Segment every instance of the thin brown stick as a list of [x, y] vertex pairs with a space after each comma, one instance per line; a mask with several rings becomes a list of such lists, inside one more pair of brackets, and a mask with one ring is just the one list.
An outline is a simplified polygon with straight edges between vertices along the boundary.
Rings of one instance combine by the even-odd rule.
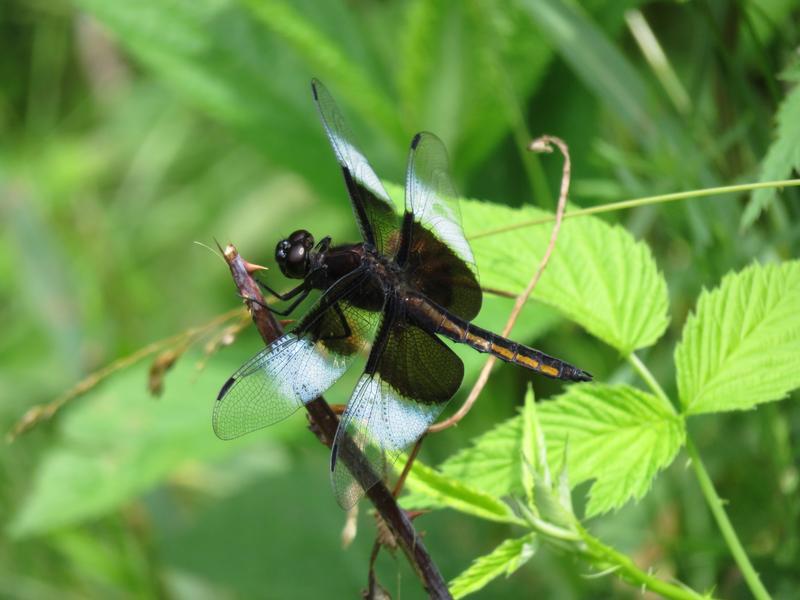
[[[372, 486], [362, 485], [366, 490], [366, 496], [372, 503], [382, 519], [388, 526], [417, 574], [430, 597], [446, 599], [451, 598], [447, 585], [405, 512], [399, 508], [393, 495], [381, 481]], [[238, 290], [250, 310], [254, 322], [265, 343], [269, 344], [282, 334], [282, 327], [264, 306], [264, 300], [260, 290], [248, 269], [249, 263], [243, 260], [233, 245], [228, 245], [223, 252]], [[329, 443], [334, 440], [338, 422], [337, 416], [323, 398], [319, 397], [304, 405], [316, 427], [324, 434], [323, 438]], [[368, 476], [362, 474], [374, 474], [360, 449], [345, 436], [340, 447], [339, 458], [357, 478]]]
[[380, 588], [375, 572], [375, 564], [382, 545], [380, 539], [376, 539], [372, 548], [369, 561], [368, 580], [368, 586], [365, 598], [372, 600], [380, 597], [376, 588]]
[[421, 446], [426, 434], [423, 434], [416, 442], [411, 451], [392, 492], [394, 497], [397, 498], [401, 492], [409, 472], [421, 448]]
[[[534, 140], [529, 144], [528, 149], [535, 152], [552, 152], [551, 143], [559, 147], [564, 159], [559, 199], [555, 217], [555, 221], [547, 248], [534, 274], [523, 292], [517, 296], [516, 300], [502, 333], [502, 337], [507, 337], [514, 325], [522, 309], [538, 283], [548, 263], [557, 240], [566, 206], [571, 174], [571, 164], [568, 148], [565, 142], [559, 138], [554, 136], [544, 135]], [[432, 433], [444, 430], [455, 425], [462, 420], [471, 409], [488, 381], [492, 369], [497, 360], [495, 356], [490, 356], [485, 363], [476, 382], [470, 392], [466, 400], [456, 413], [447, 419], [430, 427], [427, 431]]]

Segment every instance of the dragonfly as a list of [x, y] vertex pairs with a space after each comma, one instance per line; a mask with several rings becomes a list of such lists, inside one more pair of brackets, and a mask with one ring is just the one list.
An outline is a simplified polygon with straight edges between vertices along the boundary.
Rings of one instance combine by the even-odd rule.
[[[449, 159], [443, 142], [433, 133], [419, 132], [411, 141], [406, 174], [404, 211], [400, 214], [379, 179], [355, 143], [333, 98], [323, 84], [314, 78], [311, 83], [314, 100], [341, 172], [361, 235], [361, 242], [335, 245], [329, 236], [316, 241], [310, 231], [299, 229], [277, 244], [274, 259], [285, 277], [302, 281], [284, 294], [259, 281], [264, 291], [289, 304], [283, 309], [269, 308], [278, 314], [289, 315], [315, 290], [323, 293], [290, 331], [271, 343], [240, 367], [222, 386], [213, 411], [213, 427], [218, 438], [231, 439], [281, 421], [328, 390], [343, 375], [356, 357], [369, 351], [363, 371], [342, 414], [331, 450], [331, 477], [335, 498], [341, 507], [349, 510], [370, 487], [385, 476], [398, 457], [421, 437], [459, 389], [465, 372], [462, 361], [441, 337], [552, 378], [578, 382], [591, 381], [591, 374], [566, 362], [472, 324], [481, 309], [482, 295], [474, 256], [462, 229], [458, 201], [450, 176]], [[339, 460], [341, 452], [355, 448], [366, 458], [360, 462]]]

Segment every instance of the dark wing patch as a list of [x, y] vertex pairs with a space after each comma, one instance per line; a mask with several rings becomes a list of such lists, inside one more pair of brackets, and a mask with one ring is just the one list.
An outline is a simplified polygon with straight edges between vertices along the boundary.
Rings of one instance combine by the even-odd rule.
[[393, 256], [398, 239], [399, 219], [393, 202], [364, 156], [352, 141], [352, 136], [337, 105], [325, 86], [317, 80], [312, 79], [312, 89], [327, 135], [342, 169], [354, 212], [364, 240], [375, 246], [377, 250], [386, 256]]
[[453, 351], [434, 335], [418, 327], [399, 320], [389, 331], [389, 337], [377, 366], [377, 372], [381, 379], [387, 383], [402, 396], [424, 404], [445, 404], [459, 390], [464, 374], [463, 363]]
[[357, 292], [367, 279], [363, 272], [336, 282], [313, 307], [293, 331], [283, 336], [262, 350], [240, 368], [223, 386], [215, 404], [212, 424], [217, 437], [231, 439], [278, 422], [288, 417], [301, 406], [322, 394], [345, 372], [355, 355], [365, 349], [374, 332], [381, 313], [356, 308], [348, 299], [348, 294]]
[[412, 286], [439, 305], [465, 320], [470, 321], [479, 313], [482, 303], [482, 292], [474, 269], [454, 253], [453, 249], [445, 244], [428, 229], [415, 220], [410, 229], [411, 242], [407, 261], [409, 282]]
[[[416, 441], [436, 419], [459, 386], [463, 377], [463, 362], [445, 345], [432, 335], [398, 318], [394, 309], [389, 306], [369, 358], [366, 371], [360, 379], [341, 419], [332, 450], [332, 482], [338, 503], [346, 509], [355, 504], [365, 491], [386, 475], [388, 469], [403, 451]], [[354, 462], [339, 460], [339, 452], [352, 453], [354, 448], [358, 448], [366, 459], [352, 469], [345, 464]]]
[[398, 262], [408, 265], [411, 283], [437, 303], [465, 320], [472, 320], [480, 310], [482, 299], [474, 257], [462, 229], [457, 196], [449, 174], [449, 163], [445, 147], [439, 138], [425, 131], [415, 136], [410, 150], [406, 184], [406, 195], [403, 237], [398, 252]]

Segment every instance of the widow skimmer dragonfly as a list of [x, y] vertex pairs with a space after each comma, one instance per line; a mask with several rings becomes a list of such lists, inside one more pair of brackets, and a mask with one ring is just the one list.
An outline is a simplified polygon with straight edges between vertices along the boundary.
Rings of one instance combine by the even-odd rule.
[[[402, 451], [415, 442], [437, 418], [461, 384], [464, 372], [462, 360], [441, 340], [441, 336], [553, 378], [575, 381], [590, 381], [592, 375], [565, 362], [471, 324], [483, 302], [474, 257], [461, 228], [457, 198], [450, 178], [446, 149], [439, 138], [428, 132], [417, 134], [411, 142], [405, 192], [405, 209], [402, 217], [362, 153], [355, 146], [332, 96], [318, 80], [312, 80], [312, 91], [322, 122], [339, 164], [362, 237], [359, 243], [333, 246], [329, 236], [316, 243], [309, 231], [299, 230], [277, 244], [275, 259], [285, 277], [303, 280], [296, 288], [282, 295], [260, 282], [262, 287], [282, 301], [294, 301], [279, 314], [289, 314], [314, 290], [324, 291], [320, 298], [291, 331], [264, 348], [230, 377], [219, 392], [213, 415], [214, 432], [222, 439], [231, 439], [282, 420], [324, 392], [344, 373], [353, 359], [372, 342], [365, 368], [342, 415], [332, 448], [331, 467], [333, 488], [339, 505], [349, 509], [385, 472]], [[370, 468], [355, 474], [337, 456], [351, 441], [362, 451]]]

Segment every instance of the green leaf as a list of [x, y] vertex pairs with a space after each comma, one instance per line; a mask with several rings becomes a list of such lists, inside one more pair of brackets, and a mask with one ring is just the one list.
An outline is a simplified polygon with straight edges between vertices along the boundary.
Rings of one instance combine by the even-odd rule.
[[[637, 241], [622, 227], [609, 225], [595, 217], [581, 217], [565, 220], [548, 266], [535, 290], [534, 298], [552, 306], [596, 336], [625, 354], [654, 343], [666, 330], [668, 301], [666, 284], [647, 245]], [[549, 241], [552, 222], [486, 235], [509, 225], [547, 218], [552, 214], [533, 208], [517, 209], [474, 200], [461, 201], [465, 231], [475, 254], [483, 286], [517, 294], [523, 290], [543, 255]]]
[[595, 480], [589, 492], [588, 516], [596, 515], [620, 506], [631, 498], [639, 499], [647, 492], [656, 473], [671, 462], [685, 440], [684, 423], [669, 404], [655, 396], [626, 385], [583, 384], [572, 386], [554, 402], [549, 402], [537, 407], [537, 413], [545, 434], [548, 458], [551, 468], [563, 463], [564, 451], [568, 443], [566, 462], [572, 487], [591, 478]]
[[528, 561], [534, 554], [538, 544], [534, 532], [520, 538], [506, 540], [502, 543], [489, 554], [478, 558], [471, 564], [469, 568], [455, 578], [450, 584], [450, 591], [454, 598], [462, 598], [481, 589], [493, 580], [503, 575], [508, 577]]
[[675, 351], [675, 359], [680, 400], [686, 414], [695, 414], [749, 409], [760, 403], [778, 400], [800, 385], [800, 369], [797, 364], [800, 353], [800, 261], [791, 261], [778, 265], [751, 265], [739, 273], [726, 275], [717, 289], [701, 293], [695, 313], [686, 320], [682, 338]]
[[521, 477], [527, 497], [527, 506], [533, 515], [566, 530], [571, 530], [576, 520], [572, 506], [571, 491], [567, 474], [567, 466], [563, 458], [570, 453], [565, 449], [562, 453], [562, 463], [560, 472], [554, 482], [548, 458], [547, 446], [541, 421], [538, 416], [538, 410], [531, 391], [526, 396], [521, 416], [522, 424], [522, 452]]
[[[187, 355], [169, 372], [163, 396], [156, 400], [146, 392], [147, 367], [143, 365], [118, 374], [79, 401], [59, 420], [60, 440], [46, 455], [36, 471], [31, 492], [10, 524], [9, 531], [16, 537], [35, 535], [103, 515], [152, 487], [180, 468], [192, 466], [196, 473], [201, 462], [220, 458], [264, 438], [256, 434], [233, 442], [224, 442], [215, 437], [211, 428], [211, 412], [216, 390], [229, 374], [228, 366], [217, 362], [210, 364], [199, 375], [192, 359]], [[265, 454], [264, 471], [286, 469], [287, 459], [275, 444], [258, 448]], [[269, 435], [275, 436], [277, 432], [274, 427]]]
[[[791, 175], [792, 171], [800, 172], [800, 84], [796, 83], [788, 93], [778, 109], [776, 117], [775, 140], [771, 145], [761, 165], [759, 180], [763, 182], [784, 179]], [[746, 228], [753, 224], [762, 212], [774, 201], [777, 192], [776, 188], [767, 188], [754, 191], [748, 204], [742, 216], [741, 225]], [[785, 78], [800, 81], [800, 65]]]
[[[536, 413], [546, 444], [546, 455], [550, 470], [563, 474], [558, 481], [546, 481], [541, 475], [536, 478], [537, 490], [552, 485], [554, 495], [551, 503], [564, 515], [571, 513], [571, 502], [562, 485], [562, 480], [568, 470], [571, 487], [594, 478], [586, 514], [591, 516], [619, 507], [631, 498], [639, 499], [646, 493], [655, 474], [670, 463], [686, 438], [683, 421], [670, 405], [653, 395], [628, 386], [582, 384], [572, 386], [555, 401], [536, 405]], [[526, 438], [522, 416], [517, 416], [506, 421], [473, 441], [472, 447], [461, 451], [441, 464], [438, 471], [445, 477], [462, 482], [494, 498], [525, 493], [523, 450]], [[416, 508], [437, 508], [445, 505], [441, 498], [422, 493], [414, 495], [408, 502]], [[565, 464], [563, 456], [568, 445]]]
[[439, 466], [440, 472], [445, 476], [459, 480], [495, 497], [499, 497], [515, 493], [524, 494], [524, 487], [521, 480], [522, 464], [522, 421], [518, 416], [507, 420], [472, 441], [472, 446], [454, 454]]
[[406, 481], [406, 487], [417, 494], [404, 498], [403, 505], [416, 508], [424, 507], [414, 503], [413, 499], [420, 496], [428, 498], [430, 502], [425, 506], [448, 507], [483, 519], [500, 522], [521, 524], [521, 520], [514, 515], [509, 506], [497, 498], [474, 487], [447, 476], [423, 464], [417, 460], [408, 474]]

